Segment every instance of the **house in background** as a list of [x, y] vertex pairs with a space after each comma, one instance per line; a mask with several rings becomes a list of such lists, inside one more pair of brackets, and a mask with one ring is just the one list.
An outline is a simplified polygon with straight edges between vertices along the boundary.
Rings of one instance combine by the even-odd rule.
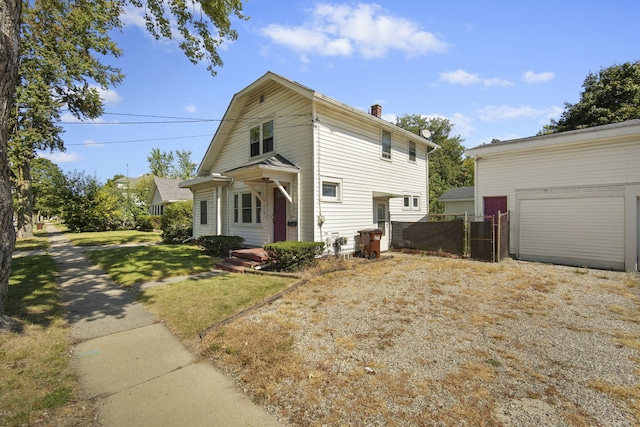
[[625, 122], [560, 133], [483, 145], [466, 151], [475, 161], [475, 187], [476, 215], [493, 214], [498, 210], [510, 210], [510, 252], [521, 259], [618, 270], [638, 271], [640, 247], [640, 119]]
[[235, 94], [197, 170], [197, 177], [181, 183], [181, 187], [192, 189], [194, 202], [194, 236], [211, 235], [240, 235], [248, 246], [259, 246], [276, 241], [324, 241], [329, 243], [338, 236], [348, 238], [342, 251], [358, 250], [354, 237], [363, 229], [378, 228], [382, 230], [381, 251], [389, 248], [390, 220], [418, 221], [428, 214], [428, 154], [439, 146], [424, 138], [381, 119], [382, 109], [378, 104], [373, 106], [370, 113], [351, 107], [276, 74], [269, 72]]
[[462, 214], [467, 213], [470, 215], [475, 215], [474, 198], [474, 187], [459, 187], [451, 188], [444, 193], [438, 199], [438, 201], [444, 204], [444, 214]]
[[163, 215], [165, 206], [171, 203], [182, 201], [188, 201], [192, 199], [192, 194], [188, 189], [179, 187], [180, 180], [176, 179], [154, 177], [153, 181], [152, 181], [148, 198], [149, 210], [150, 215]]

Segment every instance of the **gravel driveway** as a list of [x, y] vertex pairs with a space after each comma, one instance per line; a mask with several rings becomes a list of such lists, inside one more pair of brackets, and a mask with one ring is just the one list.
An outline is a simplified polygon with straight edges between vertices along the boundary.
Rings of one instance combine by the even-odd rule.
[[203, 340], [203, 352], [235, 378], [244, 390], [292, 425], [409, 426], [635, 426], [640, 425], [640, 297], [638, 275], [507, 260], [497, 264], [395, 253], [391, 259], [351, 263], [347, 270], [316, 277], [287, 296], [209, 334]]

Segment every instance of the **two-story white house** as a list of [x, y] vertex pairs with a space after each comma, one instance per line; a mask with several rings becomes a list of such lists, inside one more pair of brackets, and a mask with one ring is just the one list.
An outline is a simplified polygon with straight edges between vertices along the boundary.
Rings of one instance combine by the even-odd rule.
[[439, 147], [432, 142], [382, 119], [380, 105], [374, 105], [370, 113], [351, 107], [276, 74], [269, 72], [235, 94], [198, 168], [196, 178], [182, 182], [179, 186], [191, 189], [194, 201], [194, 237], [205, 235], [237, 235], [245, 238], [245, 244], [258, 247], [266, 243], [289, 240], [330, 242], [338, 236], [348, 238], [343, 251], [357, 250], [355, 239], [359, 230], [377, 228], [382, 229], [381, 251], [389, 249], [390, 221], [419, 221], [428, 214], [428, 154]]

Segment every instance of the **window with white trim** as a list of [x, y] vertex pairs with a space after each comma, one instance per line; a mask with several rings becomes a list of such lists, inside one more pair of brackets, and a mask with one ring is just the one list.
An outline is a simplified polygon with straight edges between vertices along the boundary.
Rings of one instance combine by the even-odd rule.
[[342, 201], [342, 179], [337, 178], [333, 178], [323, 177], [321, 180], [321, 200], [325, 201], [340, 202]]
[[404, 195], [403, 198], [403, 209], [406, 210], [420, 210], [420, 196], [414, 195]]
[[259, 198], [249, 192], [244, 193], [237, 193], [233, 195], [233, 219], [234, 223], [251, 224], [261, 224], [262, 220], [261, 216], [262, 214], [262, 204]]
[[412, 162], [416, 162], [416, 143], [413, 141], [409, 141], [408, 147], [408, 151], [409, 161]]
[[392, 137], [392, 135], [390, 131], [384, 130], [382, 131], [381, 146], [381, 157], [384, 159], [391, 159]]
[[249, 132], [250, 140], [250, 157], [254, 157], [269, 153], [274, 151], [274, 121], [271, 120], [260, 125], [252, 127]]

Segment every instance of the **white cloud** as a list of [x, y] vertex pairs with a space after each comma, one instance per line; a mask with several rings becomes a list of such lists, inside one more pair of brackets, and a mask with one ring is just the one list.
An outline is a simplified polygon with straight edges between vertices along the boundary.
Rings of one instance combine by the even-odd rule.
[[103, 147], [104, 145], [104, 144], [91, 140], [84, 140], [83, 143], [85, 146], [90, 147]]
[[459, 84], [465, 86], [477, 84], [482, 81], [477, 74], [472, 74], [465, 71], [461, 69], [454, 71], [440, 72], [440, 79], [447, 82], [451, 84]]
[[84, 159], [79, 153], [75, 152], [54, 152], [52, 153], [48, 152], [40, 153], [40, 157], [48, 159], [57, 164], [64, 163], [70, 163], [83, 161]]
[[534, 107], [523, 105], [517, 107], [504, 105], [498, 106], [492, 106], [490, 105], [478, 110], [477, 113], [480, 120], [488, 122], [504, 121], [525, 118], [529, 118], [533, 119], [540, 118], [547, 118], [556, 117], [559, 107], [553, 106], [541, 109], [534, 108]]
[[191, 113], [195, 113], [197, 111], [197, 107], [193, 104], [189, 104], [185, 109], [186, 112]]
[[555, 76], [553, 72], [536, 73], [532, 71], [528, 71], [522, 74], [522, 79], [523, 81], [530, 84], [543, 83], [553, 79]]
[[274, 42], [285, 46], [297, 52], [325, 56], [341, 56], [348, 57], [357, 54], [365, 58], [380, 58], [386, 56], [390, 51], [395, 50], [403, 52], [408, 56], [422, 55], [431, 52], [445, 52], [449, 46], [432, 33], [421, 30], [418, 23], [404, 18], [395, 17], [387, 13], [381, 6], [374, 4], [359, 4], [355, 6], [324, 4], [317, 5], [311, 13], [312, 17], [310, 21], [298, 26], [289, 26], [272, 24], [262, 29], [262, 34]]
[[463, 86], [467, 86], [479, 84], [483, 84], [485, 86], [494, 86], [507, 87], [513, 85], [510, 81], [497, 78], [482, 78], [477, 74], [473, 74], [461, 69], [453, 71], [440, 72], [440, 79], [451, 84], [458, 84]]
[[455, 113], [449, 120], [453, 125], [453, 135], [459, 135], [464, 138], [468, 137], [476, 128], [472, 125], [472, 119], [460, 113]]
[[121, 99], [120, 95], [113, 89], [106, 89], [106, 90], [102, 88], [97, 86], [92, 87], [97, 90], [101, 98], [106, 105], [111, 105], [119, 103]]

